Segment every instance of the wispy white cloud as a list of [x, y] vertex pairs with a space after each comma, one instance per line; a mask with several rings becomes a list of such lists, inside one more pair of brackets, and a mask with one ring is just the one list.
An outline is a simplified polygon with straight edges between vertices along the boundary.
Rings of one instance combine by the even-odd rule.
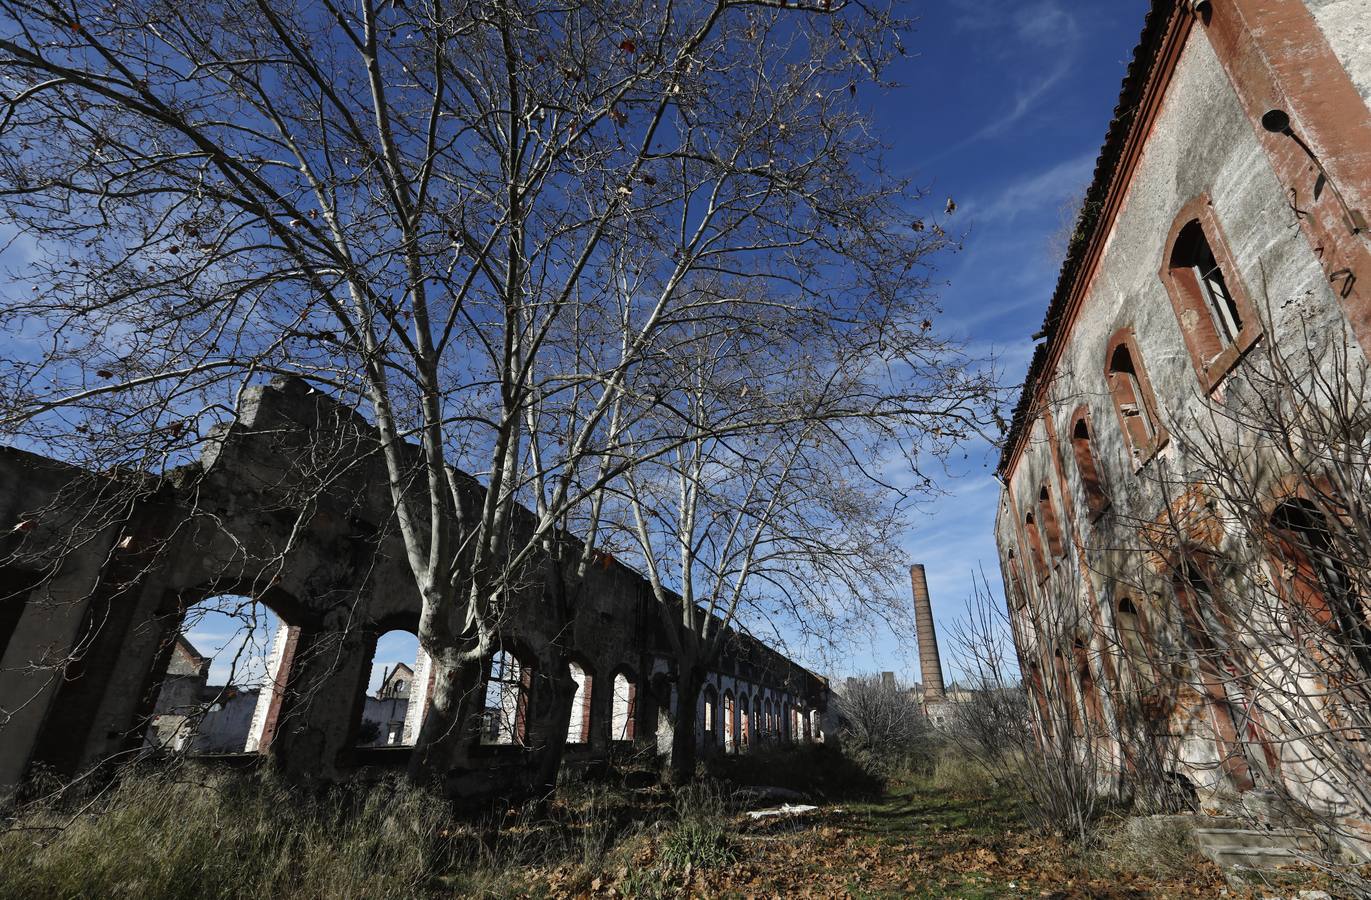
[[1048, 94], [1068, 77], [1076, 64], [1083, 31], [1076, 10], [1056, 0], [1050, 0], [1024, 5], [1008, 0], [950, 0], [951, 5], [960, 11], [953, 23], [956, 29], [968, 33], [977, 45], [976, 49], [1006, 72], [1031, 73], [1012, 88], [1013, 101], [1004, 109], [991, 116], [982, 126], [922, 163], [927, 166], [981, 141], [1002, 137], [1037, 110]]
[[1077, 196], [1090, 179], [1096, 158], [1094, 153], [1085, 153], [1058, 163], [1043, 171], [1026, 176], [999, 189], [990, 201], [983, 204], [973, 200], [963, 205], [962, 210], [973, 222], [1007, 225], [1025, 213], [1051, 212], [1055, 215], [1063, 204]]
[[967, 139], [966, 143], [971, 143], [991, 138], [1003, 136], [1035, 109], [1041, 99], [1067, 76], [1071, 70], [1074, 62], [1070, 54], [1058, 57], [1050, 70], [1040, 75], [1017, 92], [1012, 107], [1005, 113], [993, 119]]
[[1023, 5], [1015, 4], [1016, 10], [1013, 14], [1012, 19], [1015, 36], [1021, 44], [1046, 50], [1066, 46], [1075, 46], [1081, 38], [1081, 28], [1072, 9], [1054, 0]]

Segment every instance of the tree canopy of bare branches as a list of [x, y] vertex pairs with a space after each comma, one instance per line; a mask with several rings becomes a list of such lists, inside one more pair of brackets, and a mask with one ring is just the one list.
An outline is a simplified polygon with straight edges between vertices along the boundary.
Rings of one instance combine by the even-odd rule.
[[[497, 642], [502, 598], [552, 560], [556, 617], [574, 617], [581, 576], [601, 551], [606, 512], [652, 571], [670, 559], [688, 633], [698, 600], [728, 621], [759, 579], [791, 578], [772, 598], [795, 603], [795, 590], [862, 590], [856, 569], [882, 560], [892, 521], [890, 504], [873, 501], [866, 454], [879, 449], [913, 465], [913, 492], [932, 487], [921, 467], [980, 424], [990, 382], [934, 330], [927, 264], [949, 241], [942, 228], [908, 227], [916, 190], [888, 174], [856, 96], [859, 84], [877, 83], [906, 26], [886, 5], [848, 2], [499, 2], [122, 2], [99, 7], [39, 0], [0, 1], [0, 201], [10, 222], [11, 290], [0, 303], [0, 326], [21, 349], [0, 362], [0, 434], [90, 469], [161, 473], [231, 415], [242, 388], [273, 374], [298, 375], [362, 409], [378, 431], [397, 526], [424, 604], [418, 635], [438, 674], [415, 770], [440, 770], [463, 734], [462, 696]], [[485, 487], [477, 500], [460, 483], [464, 470]]]

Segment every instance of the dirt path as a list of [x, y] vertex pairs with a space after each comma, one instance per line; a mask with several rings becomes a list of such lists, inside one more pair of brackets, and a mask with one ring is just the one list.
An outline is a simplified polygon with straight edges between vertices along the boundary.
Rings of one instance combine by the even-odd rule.
[[632, 855], [588, 886], [548, 885], [553, 895], [576, 897], [888, 898], [989, 898], [1012, 897], [1063, 898], [1147, 898], [1236, 897], [1215, 868], [1206, 862], [1168, 878], [1128, 871], [1098, 852], [1086, 858], [1026, 828], [1008, 797], [970, 797], [903, 784], [878, 802], [824, 806], [811, 814], [752, 822], [740, 816], [729, 827], [734, 863], [684, 872], [665, 870], [658, 846], [646, 841]]

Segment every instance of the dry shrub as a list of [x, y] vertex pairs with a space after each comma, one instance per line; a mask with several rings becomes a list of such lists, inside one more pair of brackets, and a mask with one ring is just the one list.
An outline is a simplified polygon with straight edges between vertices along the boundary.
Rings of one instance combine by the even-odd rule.
[[411, 897], [433, 894], [499, 895], [519, 892], [517, 881], [532, 866], [567, 865], [586, 871], [597, 869], [624, 831], [636, 827], [620, 799], [603, 786], [568, 792], [548, 809], [530, 803], [474, 822], [455, 818], [450, 804], [396, 777], [311, 791], [284, 783], [267, 772], [240, 773], [182, 764], [173, 768], [130, 771], [94, 797], [52, 792], [17, 809], [0, 834], [0, 896], [195, 898], [286, 896], [302, 898]]
[[1195, 840], [1192, 825], [1185, 816], [1160, 815], [1116, 820], [1099, 829], [1096, 856], [1108, 867], [1125, 872], [1143, 875], [1159, 880], [1179, 878], [1206, 864]]
[[986, 796], [1004, 787], [1005, 781], [979, 760], [962, 752], [955, 745], [945, 744], [937, 750], [924, 782], [928, 788], [966, 796]]
[[170, 770], [131, 772], [77, 810], [62, 796], [26, 804], [0, 836], [0, 896], [133, 896], [163, 898], [191, 898], [281, 894], [299, 897], [412, 896], [431, 885], [436, 875], [480, 854], [473, 833], [457, 829], [444, 802], [395, 781], [364, 791], [338, 789], [315, 795], [291, 790], [267, 774], [248, 775], [178, 767]]

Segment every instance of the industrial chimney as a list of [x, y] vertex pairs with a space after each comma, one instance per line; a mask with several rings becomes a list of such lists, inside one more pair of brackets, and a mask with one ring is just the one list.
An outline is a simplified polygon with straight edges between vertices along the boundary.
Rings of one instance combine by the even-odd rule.
[[945, 687], [924, 567], [921, 563], [910, 566], [921, 673], [925, 700], [942, 699], [945, 693]]

